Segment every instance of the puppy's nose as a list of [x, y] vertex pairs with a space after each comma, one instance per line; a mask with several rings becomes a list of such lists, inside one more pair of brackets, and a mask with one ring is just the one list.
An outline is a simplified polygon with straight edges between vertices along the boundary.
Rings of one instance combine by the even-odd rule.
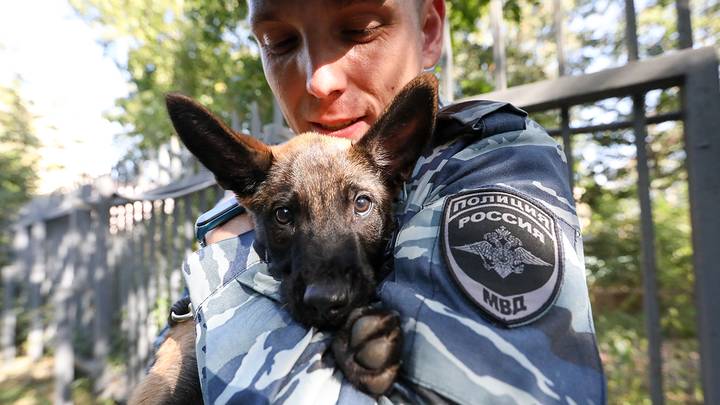
[[335, 312], [347, 304], [348, 298], [345, 292], [338, 288], [326, 285], [311, 284], [306, 287], [303, 299], [303, 302], [309, 307], [313, 308], [318, 314], [326, 314]]

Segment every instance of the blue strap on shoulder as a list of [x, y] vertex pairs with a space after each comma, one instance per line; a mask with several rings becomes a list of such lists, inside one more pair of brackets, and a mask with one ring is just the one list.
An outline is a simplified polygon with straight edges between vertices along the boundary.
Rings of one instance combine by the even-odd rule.
[[195, 237], [203, 248], [206, 245], [205, 236], [210, 231], [225, 223], [236, 216], [246, 212], [245, 208], [240, 205], [232, 195], [223, 199], [219, 202], [210, 210], [202, 214], [197, 220], [195, 224]]
[[483, 138], [502, 133], [526, 129], [526, 121], [527, 113], [509, 103], [483, 100], [470, 100], [447, 106], [439, 111], [437, 120], [436, 141], [442, 142], [451, 139], [459, 134], [472, 134]]

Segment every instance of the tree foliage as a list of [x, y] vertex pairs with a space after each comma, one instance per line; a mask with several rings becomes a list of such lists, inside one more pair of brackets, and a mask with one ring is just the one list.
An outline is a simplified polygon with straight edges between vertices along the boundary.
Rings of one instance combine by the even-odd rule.
[[36, 167], [38, 159], [37, 150], [39, 142], [33, 131], [33, 117], [28, 108], [27, 102], [22, 99], [18, 89], [20, 83], [16, 81], [13, 87], [8, 88], [0, 87], [0, 208], [0, 230], [0, 262], [1, 266], [7, 259], [6, 253], [8, 248], [10, 234], [7, 227], [14, 218], [21, 206], [31, 198], [37, 179]]
[[[223, 0], [209, 2], [201, 0], [160, 0], [151, 2], [119, 0], [71, 0], [71, 4], [81, 16], [104, 33], [101, 40], [112, 53], [126, 45], [129, 49], [126, 60], [121, 59], [117, 61], [127, 74], [131, 87], [130, 95], [117, 101], [119, 112], [109, 117], [125, 126], [125, 136], [135, 137], [141, 150], [152, 149], [167, 141], [172, 133], [169, 122], [165, 117], [164, 96], [169, 91], [180, 91], [201, 101], [230, 122], [249, 122], [250, 102], [257, 103], [264, 121], [268, 123], [272, 108], [272, 95], [265, 81], [256, 45], [250, 35], [245, 18], [247, 9], [245, 1]], [[489, 0], [468, 0], [448, 3], [453, 32], [466, 33], [476, 31], [479, 18], [485, 14]], [[470, 79], [462, 82], [465, 94], [478, 94], [489, 89], [487, 75], [476, 75], [488, 70], [470, 63], [465, 70], [471, 71]], [[504, 7], [505, 14], [511, 21], [518, 22], [522, 16], [521, 7], [541, 3], [537, 0], [507, 0]], [[470, 49], [466, 60], [487, 61], [492, 52], [491, 47]], [[464, 43], [463, 38], [454, 38], [456, 44]], [[528, 79], [528, 74], [518, 73]]]
[[128, 136], [137, 138], [141, 149], [153, 148], [167, 141], [172, 133], [165, 111], [164, 94], [173, 91], [178, 91], [200, 100], [229, 122], [248, 121], [250, 102], [256, 102], [267, 120], [272, 111], [272, 96], [264, 79], [259, 58], [244, 21], [246, 11], [245, 2], [234, 0], [222, 0], [210, 2], [195, 0], [180, 2], [172, 0], [160, 0], [151, 2], [116, 0], [72, 0], [71, 4], [86, 20], [102, 29], [105, 43], [110, 47], [126, 44], [129, 48], [126, 61], [118, 61], [127, 74], [131, 85], [131, 95], [117, 101], [121, 111], [110, 118], [125, 125]]

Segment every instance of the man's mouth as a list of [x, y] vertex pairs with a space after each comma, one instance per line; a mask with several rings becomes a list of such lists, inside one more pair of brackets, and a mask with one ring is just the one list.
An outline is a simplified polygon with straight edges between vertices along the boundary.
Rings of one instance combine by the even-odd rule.
[[369, 126], [362, 120], [366, 117], [361, 117], [352, 119], [321, 122], [310, 122], [312, 131], [322, 134], [336, 137], [347, 138], [355, 140], [359, 139], [362, 136]]

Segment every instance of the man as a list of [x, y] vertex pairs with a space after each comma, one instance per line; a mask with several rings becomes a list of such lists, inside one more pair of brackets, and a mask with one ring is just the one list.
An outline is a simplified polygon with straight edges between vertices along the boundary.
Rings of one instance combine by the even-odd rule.
[[[436, 137], [446, 142], [421, 157], [397, 204], [397, 230], [389, 259], [395, 268], [377, 291], [382, 303], [401, 314], [405, 339], [402, 375], [388, 399], [403, 401], [482, 403], [605, 403], [604, 381], [595, 341], [584, 270], [581, 236], [561, 150], [548, 135], [523, 112], [505, 103], [472, 102], [447, 107], [439, 113]], [[264, 72], [290, 127], [296, 132], [312, 131], [358, 140], [405, 83], [439, 61], [446, 3], [442, 0], [248, 0], [251, 28], [260, 46]], [[201, 236], [208, 245], [183, 268], [198, 318], [198, 357], [205, 402], [363, 403], [373, 401], [347, 384], [327, 356], [327, 337], [313, 330], [306, 330], [287, 315], [277, 293], [277, 282], [266, 273], [264, 263], [252, 248], [252, 222], [233, 204], [200, 221]]]

